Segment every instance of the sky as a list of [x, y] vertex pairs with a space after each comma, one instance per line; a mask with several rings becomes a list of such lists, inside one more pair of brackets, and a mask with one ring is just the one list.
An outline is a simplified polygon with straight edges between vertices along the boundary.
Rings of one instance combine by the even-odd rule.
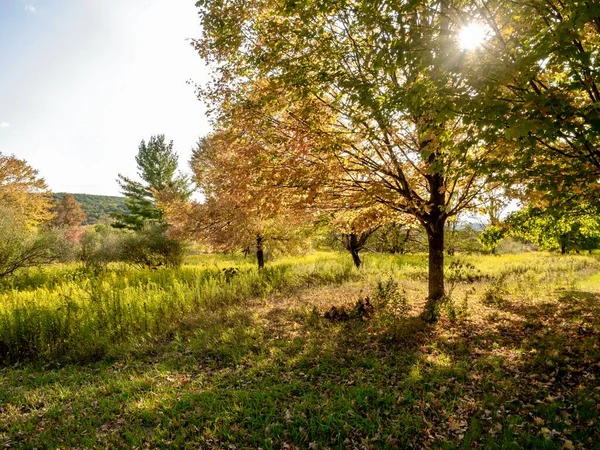
[[194, 0], [0, 0], [0, 153], [24, 159], [44, 178], [52, 191], [61, 192], [119, 195], [116, 179], [119, 173], [135, 178], [137, 172], [135, 159], [140, 141], [156, 134], [163, 134], [174, 143], [181, 169], [186, 172], [192, 149], [199, 137], [210, 131], [204, 106], [196, 97], [193, 83], [206, 83], [208, 70], [187, 40], [201, 34]]

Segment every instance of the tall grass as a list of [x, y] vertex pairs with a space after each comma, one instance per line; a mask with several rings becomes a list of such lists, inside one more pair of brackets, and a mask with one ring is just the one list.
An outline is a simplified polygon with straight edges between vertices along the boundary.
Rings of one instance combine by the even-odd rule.
[[104, 357], [110, 350], [120, 346], [156, 341], [173, 335], [184, 318], [210, 308], [255, 297], [263, 297], [276, 292], [288, 293], [310, 285], [339, 284], [357, 276], [349, 260], [339, 255], [318, 254], [292, 260], [284, 258], [261, 271], [235, 260], [229, 262], [239, 263], [236, 268], [227, 272], [222, 269], [233, 266], [221, 258], [218, 265], [212, 257], [206, 264], [187, 265], [179, 269], [141, 270], [125, 266], [115, 266], [97, 275], [75, 266], [61, 266], [23, 273], [9, 284], [0, 295], [0, 359], [8, 364], [28, 359], [89, 361]]
[[[0, 364], [28, 360], [51, 361], [92, 361], [131, 347], [153, 345], [157, 342], [170, 339], [195, 316], [208, 311], [252, 298], [259, 298], [277, 294], [288, 295], [309, 287], [341, 284], [351, 281], [374, 286], [378, 281], [392, 277], [402, 283], [409, 281], [422, 287], [424, 299], [427, 273], [427, 255], [366, 255], [364, 266], [357, 272], [347, 254], [315, 253], [306, 256], [280, 259], [259, 272], [250, 258], [218, 255], [198, 256], [179, 269], [143, 270], [124, 265], [114, 265], [99, 273], [90, 272], [77, 265], [64, 265], [23, 271], [0, 287]], [[588, 256], [558, 256], [532, 253], [523, 255], [485, 256], [462, 256], [477, 272], [478, 277], [465, 277], [488, 283], [497, 297], [501, 291], [510, 296], [527, 292], [533, 297], [540, 298], [550, 289], [574, 287], [578, 276], [600, 270], [600, 261]], [[454, 258], [447, 258], [448, 265]]]

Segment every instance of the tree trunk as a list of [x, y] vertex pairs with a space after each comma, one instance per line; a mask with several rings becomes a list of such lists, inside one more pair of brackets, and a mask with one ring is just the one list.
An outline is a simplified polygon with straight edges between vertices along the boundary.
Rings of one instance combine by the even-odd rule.
[[355, 233], [349, 233], [347, 234], [342, 234], [342, 242], [344, 246], [351, 254], [354, 264], [359, 269], [362, 263], [360, 258], [359, 253], [362, 248], [363, 243], [366, 239], [365, 234], [359, 236]]
[[354, 265], [357, 267], [355, 268], [360, 268], [362, 262], [360, 258], [358, 250], [354, 249], [350, 249], [351, 254], [353, 259]]
[[263, 242], [263, 238], [261, 235], [257, 235], [256, 240], [256, 253], [258, 268], [259, 270], [264, 268], [264, 257]]
[[560, 236], [560, 246], [561, 254], [564, 255], [567, 253], [568, 243], [568, 234], [564, 234]]
[[429, 322], [433, 322], [437, 320], [439, 313], [439, 305], [445, 296], [444, 283], [444, 224], [442, 220], [437, 221], [427, 226], [428, 243], [428, 261], [429, 265], [428, 269], [429, 273], [428, 280], [428, 299], [422, 316], [425, 321]]

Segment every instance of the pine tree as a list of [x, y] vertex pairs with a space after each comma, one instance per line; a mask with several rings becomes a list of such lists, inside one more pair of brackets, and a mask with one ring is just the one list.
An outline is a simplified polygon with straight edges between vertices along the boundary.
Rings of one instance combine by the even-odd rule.
[[119, 174], [117, 181], [120, 185], [122, 194], [126, 197], [125, 203], [128, 213], [116, 215], [117, 221], [114, 226], [118, 228], [125, 228], [140, 230], [148, 223], [159, 224], [164, 224], [163, 213], [156, 203], [156, 194], [167, 190], [184, 198], [188, 198], [192, 194], [188, 179], [180, 174], [176, 174], [179, 159], [173, 150], [173, 140], [166, 144], [164, 135], [151, 136], [147, 143], [142, 139], [136, 159], [139, 178], [143, 181], [136, 181]]

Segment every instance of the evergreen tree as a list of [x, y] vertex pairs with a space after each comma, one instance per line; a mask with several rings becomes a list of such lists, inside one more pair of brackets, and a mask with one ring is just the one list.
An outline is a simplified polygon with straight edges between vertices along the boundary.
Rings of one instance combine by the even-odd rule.
[[133, 180], [120, 174], [117, 181], [120, 185], [122, 194], [126, 197], [125, 203], [128, 213], [115, 215], [117, 220], [114, 226], [118, 228], [125, 228], [140, 230], [148, 223], [164, 223], [162, 210], [158, 206], [156, 200], [156, 194], [167, 190], [186, 199], [192, 194], [188, 179], [180, 174], [176, 174], [179, 159], [173, 150], [173, 140], [166, 144], [164, 135], [151, 136], [149, 142], [141, 141], [136, 159], [138, 170], [138, 175], [142, 181]]

